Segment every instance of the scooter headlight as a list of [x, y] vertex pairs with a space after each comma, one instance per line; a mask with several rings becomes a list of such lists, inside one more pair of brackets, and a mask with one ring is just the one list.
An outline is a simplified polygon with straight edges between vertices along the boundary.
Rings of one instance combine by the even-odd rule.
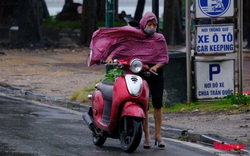
[[142, 71], [143, 65], [142, 61], [139, 59], [132, 59], [130, 62], [130, 70], [134, 73], [138, 73]]

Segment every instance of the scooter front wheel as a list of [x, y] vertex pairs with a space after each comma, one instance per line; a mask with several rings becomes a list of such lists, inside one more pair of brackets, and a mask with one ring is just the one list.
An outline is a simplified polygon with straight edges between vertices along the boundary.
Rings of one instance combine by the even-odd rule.
[[124, 117], [124, 118], [121, 123], [120, 128], [120, 138], [122, 149], [126, 152], [131, 153], [135, 151], [139, 145], [142, 137], [142, 119], [138, 118], [130, 117]]

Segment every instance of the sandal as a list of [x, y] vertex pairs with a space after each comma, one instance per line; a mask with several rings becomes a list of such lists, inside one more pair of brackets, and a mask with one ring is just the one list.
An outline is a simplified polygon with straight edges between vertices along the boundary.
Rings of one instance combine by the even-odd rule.
[[157, 146], [160, 148], [165, 148], [166, 145], [163, 140], [161, 140], [155, 139], [155, 146], [159, 145]]
[[151, 145], [150, 146], [150, 141], [144, 141], [143, 147], [145, 148], [143, 149], [150, 149]]

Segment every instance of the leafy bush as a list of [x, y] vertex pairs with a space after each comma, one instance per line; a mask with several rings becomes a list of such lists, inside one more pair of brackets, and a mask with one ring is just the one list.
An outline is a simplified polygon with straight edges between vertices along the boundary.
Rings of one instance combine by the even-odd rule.
[[124, 74], [124, 71], [122, 69], [118, 68], [113, 68], [115, 69], [110, 69], [104, 76], [103, 82], [104, 81], [115, 82], [115, 79], [120, 76]]
[[50, 29], [72, 29], [70, 30], [80, 29], [81, 27], [81, 21], [63, 21], [51, 20], [47, 22], [45, 22], [42, 26], [43, 28]]
[[[82, 25], [82, 21], [78, 20], [79, 21], [59, 21], [55, 19], [55, 16], [51, 16], [49, 20], [44, 23], [43, 23], [42, 27], [48, 29], [69, 29], [73, 30], [77, 29], [81, 29]], [[116, 22], [115, 25], [117, 27], [123, 26], [127, 25], [126, 22]], [[98, 27], [105, 27], [105, 21], [98, 21]]]
[[237, 93], [239, 94], [234, 94], [236, 95], [232, 94], [227, 96], [226, 99], [228, 101], [232, 104], [237, 104], [238, 105], [242, 104], [246, 104], [250, 102], [250, 97], [241, 93]]

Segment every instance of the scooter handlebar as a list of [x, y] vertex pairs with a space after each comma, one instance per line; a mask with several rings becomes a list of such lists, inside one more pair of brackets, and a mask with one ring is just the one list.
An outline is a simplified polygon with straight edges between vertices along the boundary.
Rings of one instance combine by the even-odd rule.
[[149, 72], [154, 74], [157, 75], [159, 74], [151, 70], [149, 70]]
[[[115, 59], [111, 62], [113, 63], [108, 63], [105, 61], [101, 61], [101, 64], [109, 65], [114, 66], [118, 66], [116, 67], [123, 68], [121, 67], [129, 65], [128, 61]], [[158, 73], [151, 70], [150, 69], [147, 65], [144, 64], [143, 66], [144, 70], [146, 69], [147, 70], [143, 72], [145, 73], [145, 75], [149, 76], [151, 73], [155, 75], [158, 75]]]
[[105, 62], [107, 61], [102, 61], [101, 60], [102, 64], [113, 66], [119, 67], [120, 68], [124, 66], [122, 61], [120, 60], [115, 59], [110, 63]]

